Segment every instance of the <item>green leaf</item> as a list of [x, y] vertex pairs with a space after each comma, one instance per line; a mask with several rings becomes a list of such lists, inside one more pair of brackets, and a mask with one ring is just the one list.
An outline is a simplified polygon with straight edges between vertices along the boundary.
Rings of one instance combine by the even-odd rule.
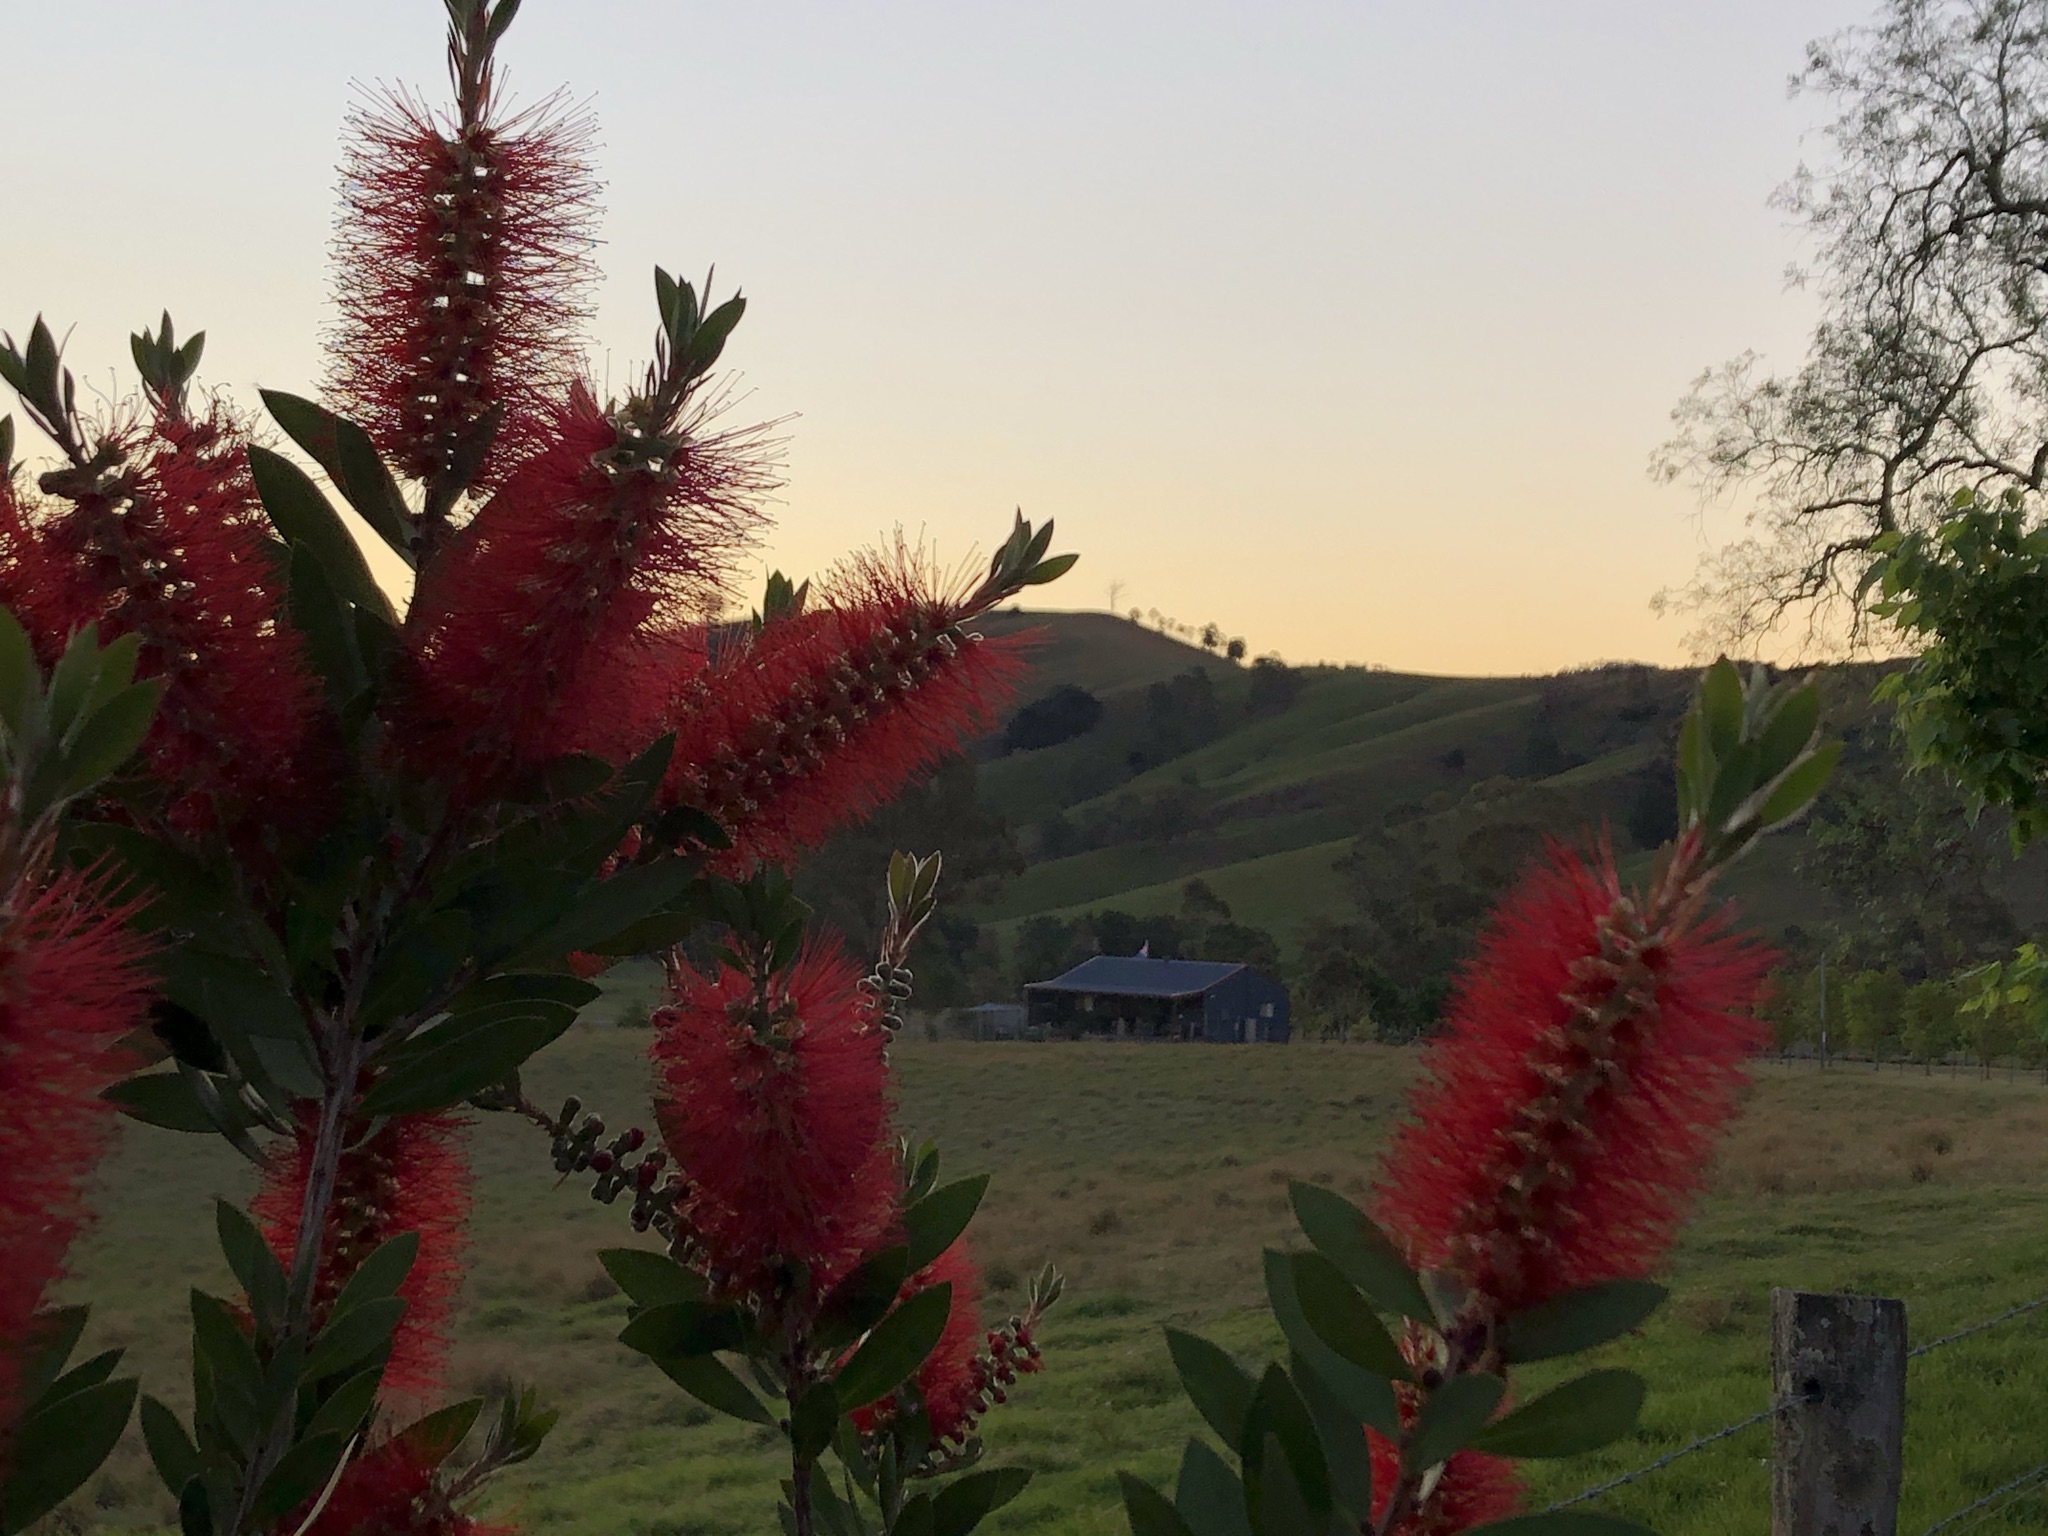
[[1807, 808], [1825, 785], [1841, 756], [1843, 745], [1840, 741], [1828, 741], [1817, 749], [1813, 756], [1791, 768], [1765, 799], [1758, 813], [1758, 821], [1762, 830], [1769, 831], [1793, 819]]
[[1330, 1481], [1333, 1502], [1353, 1517], [1352, 1525], [1368, 1525], [1372, 1511], [1371, 1455], [1362, 1420], [1351, 1412], [1298, 1351], [1290, 1360], [1290, 1370], [1297, 1390], [1317, 1430]]
[[1329, 1536], [1331, 1513], [1327, 1510], [1319, 1512], [1310, 1509], [1287, 1456], [1276, 1437], [1268, 1432], [1254, 1445], [1248, 1445], [1243, 1459], [1246, 1508], [1252, 1525], [1263, 1536]]
[[1395, 1244], [1360, 1209], [1329, 1190], [1295, 1180], [1289, 1186], [1290, 1201], [1304, 1234], [1350, 1283], [1383, 1308], [1420, 1322], [1433, 1323], [1433, 1315], [1422, 1287]]
[[252, 1520], [266, 1524], [280, 1519], [311, 1499], [325, 1485], [349, 1443], [341, 1434], [326, 1433], [301, 1440], [284, 1454], [251, 1503]]
[[1506, 1359], [1517, 1364], [1563, 1356], [1591, 1349], [1638, 1328], [1668, 1296], [1666, 1287], [1644, 1280], [1618, 1280], [1568, 1292], [1504, 1320], [1496, 1334], [1496, 1341]]
[[1467, 1529], [1465, 1536], [1657, 1536], [1650, 1528], [1624, 1518], [1603, 1514], [1563, 1511], [1554, 1513], [1519, 1516]]
[[872, 1256], [836, 1287], [821, 1307], [819, 1323], [814, 1330], [814, 1342], [821, 1348], [829, 1349], [852, 1343], [876, 1325], [894, 1303], [910, 1273], [907, 1247], [895, 1246]]
[[360, 550], [337, 513], [303, 471], [276, 452], [251, 443], [247, 452], [254, 484], [270, 518], [286, 545], [304, 544], [322, 568], [330, 585], [343, 601], [368, 610], [389, 624], [398, 622], [388, 600], [376, 584]]
[[1029, 1483], [1032, 1474], [1028, 1468], [1005, 1467], [972, 1471], [958, 1478], [938, 1492], [933, 1501], [933, 1536], [967, 1536], [986, 1516], [1015, 1499]]
[[395, 1438], [403, 1441], [416, 1452], [424, 1463], [438, 1466], [456, 1451], [471, 1432], [484, 1406], [484, 1400], [480, 1397], [464, 1400], [427, 1413], [406, 1426]]
[[1241, 1479], [1208, 1444], [1191, 1436], [1185, 1448], [1176, 1483], [1175, 1504], [1192, 1536], [1252, 1536]]
[[1291, 1255], [1296, 1295], [1303, 1314], [1313, 1331], [1338, 1355], [1365, 1370], [1390, 1378], [1405, 1374], [1405, 1365], [1390, 1335], [1371, 1308], [1329, 1259], [1318, 1252]]
[[789, 1434], [793, 1462], [808, 1463], [816, 1461], [830, 1445], [840, 1417], [840, 1402], [833, 1383], [828, 1380], [814, 1383], [791, 1408]]
[[840, 1401], [849, 1409], [864, 1406], [888, 1395], [916, 1372], [939, 1340], [950, 1314], [952, 1293], [950, 1282], [932, 1286], [900, 1304], [879, 1322], [835, 1375]]
[[1257, 1389], [1254, 1380], [1222, 1348], [1194, 1334], [1167, 1327], [1165, 1334], [1168, 1348], [1181, 1381], [1196, 1410], [1226, 1444], [1236, 1446], [1243, 1435], [1245, 1418]]
[[1149, 1484], [1126, 1472], [1118, 1471], [1117, 1477], [1128, 1522], [1133, 1536], [1195, 1536], [1173, 1503]]
[[[0, 724], [9, 734], [20, 735], [29, 703], [39, 694], [42, 679], [27, 635], [11, 611], [0, 605]], [[0, 479], [10, 470], [4, 456], [0, 454]]]
[[1812, 742], [1819, 723], [1820, 702], [1818, 687], [1808, 684], [1789, 691], [1776, 708], [1758, 736], [1760, 781], [1767, 783], [1783, 772]]
[[382, 1365], [373, 1365], [346, 1379], [322, 1401], [307, 1424], [305, 1433], [308, 1437], [329, 1433], [351, 1436], [360, 1429], [374, 1408], [383, 1373]]
[[254, 1223], [239, 1207], [226, 1200], [216, 1200], [216, 1223], [218, 1239], [231, 1271], [243, 1288], [260, 1332], [273, 1334], [284, 1320], [287, 1280], [276, 1258]]
[[698, 1275], [684, 1268], [665, 1254], [643, 1249], [615, 1248], [599, 1251], [597, 1257], [607, 1273], [633, 1304], [643, 1307], [701, 1302], [705, 1295], [705, 1283]]
[[1630, 1370], [1607, 1369], [1590, 1372], [1565, 1383], [1516, 1408], [1482, 1430], [1470, 1443], [1475, 1449], [1515, 1458], [1552, 1458], [1576, 1455], [1602, 1447], [1634, 1431], [1647, 1391], [1642, 1378]]
[[1021, 585], [1032, 586], [1048, 584], [1058, 579], [1074, 566], [1080, 557], [1076, 552], [1053, 557], [1033, 565], [1023, 573], [1020, 579]]
[[551, 960], [571, 951], [602, 952], [628, 931], [654, 915], [675, 908], [699, 874], [696, 860], [670, 858], [628, 867], [605, 879], [592, 882], [580, 893], [567, 915], [523, 952], [536, 960]]
[[673, 1381], [686, 1392], [713, 1409], [745, 1422], [767, 1425], [774, 1422], [772, 1415], [740, 1378], [716, 1356], [656, 1357], [655, 1364]]
[[126, 1079], [103, 1090], [101, 1097], [135, 1120], [164, 1129], [186, 1133], [212, 1133], [215, 1123], [183, 1074], [174, 1070]]
[[362, 1305], [394, 1296], [409, 1274], [416, 1257], [420, 1239], [417, 1231], [408, 1231], [387, 1239], [368, 1255], [344, 1284], [329, 1312], [330, 1317], [339, 1317]]
[[1420, 1472], [1446, 1459], [1469, 1444], [1490, 1419], [1506, 1388], [1501, 1378], [1480, 1372], [1449, 1377], [1428, 1397], [1403, 1447], [1403, 1463], [1409, 1471]]
[[1401, 1434], [1400, 1420], [1390, 1379], [1361, 1369], [1332, 1350], [1308, 1323], [1295, 1291], [1291, 1255], [1269, 1250], [1263, 1256], [1264, 1276], [1271, 1308], [1291, 1348], [1305, 1357], [1347, 1410], [1393, 1439]]
[[619, 1336], [623, 1344], [658, 1361], [708, 1355], [718, 1351], [738, 1349], [743, 1338], [737, 1314], [730, 1306], [708, 1304], [701, 1301], [682, 1301], [645, 1307], [633, 1316]]
[[19, 1426], [10, 1449], [12, 1474], [0, 1488], [0, 1536], [10, 1536], [27, 1528], [82, 1486], [105, 1461], [126, 1427], [137, 1393], [137, 1382], [131, 1379], [105, 1383], [67, 1396], [48, 1409], [30, 1414]]
[[938, 1188], [909, 1208], [903, 1215], [909, 1251], [908, 1265], [912, 1272], [921, 1270], [950, 1248], [972, 1219], [990, 1182], [990, 1175], [984, 1174]]
[[410, 531], [411, 514], [397, 485], [379, 457], [367, 433], [362, 428], [312, 402], [281, 391], [263, 390], [259, 392], [273, 417], [303, 450], [321, 466], [357, 513], [409, 565], [414, 562]]
[[[1245, 1438], [1248, 1443], [1254, 1435], [1264, 1435], [1263, 1445], [1279, 1444], [1290, 1473], [1295, 1496], [1308, 1511], [1325, 1522], [1333, 1507], [1331, 1484], [1316, 1422], [1285, 1371], [1276, 1364], [1269, 1366], [1261, 1381], [1246, 1423]], [[1269, 1456], [1261, 1464], [1262, 1479], [1270, 1483], [1273, 1469]], [[1253, 1488], [1248, 1467], [1248, 1492]]]
[[299, 541], [290, 547], [288, 586], [288, 614], [292, 625], [304, 639], [307, 654], [322, 680], [329, 703], [338, 710], [357, 697], [369, 682], [349, 608], [340, 599], [320, 560], [309, 545]]
[[133, 755], [146, 736], [164, 687], [160, 678], [128, 686], [90, 715], [65, 752], [65, 773], [58, 790], [59, 798], [70, 799], [85, 793], [115, 771]]
[[257, 1417], [264, 1404], [265, 1376], [251, 1340], [222, 1301], [195, 1289], [190, 1293], [195, 1375], [202, 1369], [212, 1386], [215, 1411], [238, 1440], [256, 1428]]
[[144, 1396], [141, 1401], [140, 1420], [146, 1447], [152, 1462], [165, 1488], [174, 1495], [184, 1488], [188, 1481], [199, 1474], [202, 1464], [200, 1453], [173, 1412], [161, 1401], [151, 1396]]
[[387, 1346], [407, 1306], [403, 1299], [395, 1296], [360, 1303], [344, 1313], [338, 1311], [321, 1331], [307, 1357], [303, 1373], [303, 1379], [316, 1382], [352, 1366]]
[[32, 1410], [40, 1411], [53, 1405], [65, 1396], [103, 1383], [109, 1379], [125, 1353], [124, 1349], [116, 1348], [97, 1355], [62, 1375], [36, 1399]]
[[466, 915], [458, 911], [440, 911], [403, 923], [375, 962], [359, 1015], [370, 1035], [385, 1021], [418, 1013], [440, 1000], [452, 976], [471, 955], [471, 927]]
[[1741, 739], [1743, 716], [1743, 688], [1739, 672], [1732, 662], [1723, 656], [1705, 671], [1699, 687], [1698, 708], [1712, 754], [1717, 761], [1725, 761]]
[[362, 1112], [372, 1115], [412, 1114], [447, 1108], [507, 1079], [536, 1053], [564, 1033], [575, 1018], [572, 1011], [537, 1003], [529, 1005], [505, 1005], [511, 1014], [493, 1008], [455, 1016], [411, 1038], [387, 1055], [384, 1070], [363, 1098]]
[[82, 1334], [90, 1315], [90, 1308], [82, 1305], [41, 1311], [31, 1319], [31, 1338], [24, 1342], [21, 1352], [29, 1362], [13, 1390], [17, 1401], [33, 1405], [59, 1379]]

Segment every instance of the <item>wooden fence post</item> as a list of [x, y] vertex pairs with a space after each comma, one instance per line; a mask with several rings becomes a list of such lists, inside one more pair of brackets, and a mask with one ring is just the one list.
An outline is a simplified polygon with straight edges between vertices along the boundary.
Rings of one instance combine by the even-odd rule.
[[1905, 1305], [1896, 1299], [1808, 1293], [1779, 1288], [1772, 1292], [1771, 1358], [1773, 1402], [1784, 1405], [1774, 1419], [1771, 1536], [1895, 1536], [1900, 1485], [1907, 1349]]

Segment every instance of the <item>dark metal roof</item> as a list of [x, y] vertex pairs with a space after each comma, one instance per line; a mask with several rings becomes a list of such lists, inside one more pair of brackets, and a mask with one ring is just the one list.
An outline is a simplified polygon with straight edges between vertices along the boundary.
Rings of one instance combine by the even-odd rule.
[[1095, 956], [1054, 980], [1030, 984], [1026, 990], [1160, 997], [1181, 997], [1201, 994], [1246, 968], [1242, 964], [1116, 956]]

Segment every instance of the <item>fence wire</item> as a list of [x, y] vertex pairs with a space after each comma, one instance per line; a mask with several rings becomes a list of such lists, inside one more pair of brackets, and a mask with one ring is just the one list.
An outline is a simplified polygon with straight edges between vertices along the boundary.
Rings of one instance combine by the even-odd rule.
[[[1946, 1516], [1927, 1529], [1922, 1536], [1935, 1536], [1936, 1532], [1951, 1531], [1956, 1536], [1975, 1528], [2026, 1496], [2038, 1490], [2038, 1486], [2048, 1481], [2048, 1463], [2043, 1463], [1978, 1499]], [[1957, 1523], [1976, 1513], [1978, 1517], [1965, 1526]]]
[[[1543, 1510], [1544, 1514], [1562, 1511], [1644, 1479], [1704, 1449], [1767, 1420], [1802, 1400], [1794, 1398], [1781, 1401], [1756, 1413], [1694, 1438], [1689, 1443], [1633, 1470], [1552, 1503]], [[1907, 1358], [1911, 1360], [2048, 1305], [2047, 1294], [2005, 1310], [1909, 1350]], [[1963, 1517], [2010, 1493], [2016, 1499], [2033, 1490], [2028, 1485], [2034, 1482], [2048, 1482], [2048, 1462], [1944, 1518], [1925, 1534], [1950, 1528]]]

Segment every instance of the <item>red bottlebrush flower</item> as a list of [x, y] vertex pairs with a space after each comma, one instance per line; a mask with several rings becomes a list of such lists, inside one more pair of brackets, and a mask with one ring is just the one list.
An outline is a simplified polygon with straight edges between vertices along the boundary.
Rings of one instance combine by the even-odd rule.
[[[962, 1442], [969, 1436], [982, 1408], [980, 1396], [988, 1382], [988, 1364], [983, 1357], [984, 1336], [979, 1314], [979, 1275], [962, 1238], [905, 1283], [898, 1299], [906, 1299], [939, 1284], [952, 1285], [948, 1317], [938, 1342], [920, 1366], [915, 1379], [931, 1425], [935, 1442]], [[871, 1432], [877, 1421], [875, 1403], [852, 1409], [853, 1422], [863, 1434]]]
[[719, 863], [730, 873], [756, 862], [782, 865], [885, 802], [973, 735], [992, 728], [997, 709], [1023, 668], [1019, 637], [988, 641], [959, 632], [959, 608], [910, 562], [870, 560], [842, 584], [833, 607], [771, 623], [749, 642], [737, 644], [677, 694], [671, 717], [678, 741], [664, 790], [665, 800], [704, 809], [727, 830], [735, 846]]
[[367, 101], [351, 115], [343, 169], [343, 213], [333, 251], [340, 319], [331, 336], [329, 393], [338, 410], [363, 424], [386, 457], [415, 480], [435, 482], [458, 470], [469, 438], [494, 412], [499, 420], [491, 449], [465, 480], [469, 487], [489, 489], [542, 440], [552, 402], [560, 399], [576, 368], [575, 330], [585, 316], [596, 185], [582, 157], [591, 126], [553, 103], [495, 122], [487, 91], [473, 122], [440, 121], [425, 104], [400, 94]]
[[22, 1404], [14, 1402], [17, 1361], [7, 1346], [21, 1342], [85, 1217], [83, 1184], [99, 1160], [114, 1108], [97, 1095], [135, 1066], [116, 1046], [122, 1037], [145, 1024], [152, 988], [143, 966], [148, 948], [124, 924], [127, 912], [108, 908], [97, 884], [69, 871], [21, 902], [0, 934], [0, 1136], [0, 1351], [0, 1463]]
[[[1451, 1536], [1517, 1514], [1521, 1507], [1520, 1485], [1512, 1461], [1472, 1451], [1459, 1451], [1448, 1460], [1426, 1506], [1399, 1524], [1397, 1536]], [[1373, 1519], [1378, 1522], [1401, 1475], [1399, 1448], [1370, 1427], [1366, 1432], [1372, 1461]]]
[[[1446, 1270], [1474, 1289], [1476, 1306], [1498, 1318], [1570, 1289], [1648, 1272], [1661, 1263], [1706, 1165], [1713, 1140], [1734, 1110], [1744, 1063], [1768, 1033], [1749, 1013], [1769, 963], [1768, 953], [1715, 920], [1696, 921], [1690, 900], [1660, 913], [1623, 894], [1605, 847], [1591, 861], [1558, 849], [1500, 909], [1459, 985], [1446, 1030], [1431, 1047], [1408, 1123], [1393, 1140], [1381, 1183], [1378, 1211], [1417, 1265]], [[1680, 844], [1675, 860], [1696, 858], [1697, 838]]]
[[[419, 1233], [418, 1255], [399, 1294], [407, 1303], [382, 1380], [386, 1393], [425, 1399], [438, 1388], [446, 1361], [448, 1312], [459, 1278], [471, 1177], [461, 1140], [462, 1123], [452, 1115], [396, 1116], [343, 1154], [322, 1244], [315, 1294], [316, 1323], [355, 1269], [382, 1243], [410, 1231]], [[299, 1229], [314, 1140], [309, 1106], [291, 1151], [274, 1156], [252, 1209], [280, 1263], [289, 1271]]]
[[74, 564], [53, 546], [45, 523], [32, 518], [15, 479], [0, 466], [0, 604], [13, 613], [30, 639], [39, 664], [47, 669], [59, 658], [71, 634], [95, 617], [100, 606], [91, 593], [80, 585]]
[[97, 621], [103, 641], [133, 632], [143, 641], [136, 675], [163, 677], [165, 693], [143, 751], [152, 772], [171, 794], [165, 818], [181, 831], [205, 831], [259, 813], [271, 823], [311, 812], [315, 786], [306, 782], [308, 743], [313, 737], [320, 699], [297, 634], [283, 619], [267, 524], [254, 490], [239, 433], [218, 408], [201, 421], [162, 416], [129, 446], [129, 469], [32, 522], [20, 520], [0, 538], [10, 586], [32, 585], [24, 622], [44, 649], [59, 649], [72, 631]]
[[[440, 1459], [402, 1433], [368, 1448], [345, 1468], [329, 1499], [303, 1536], [510, 1536], [511, 1527], [486, 1525], [457, 1509], [447, 1497], [436, 1475]], [[306, 1512], [302, 1510], [284, 1527], [296, 1532], [305, 1526]]]
[[808, 1311], [868, 1255], [895, 1221], [899, 1178], [891, 1136], [884, 1032], [859, 984], [859, 968], [835, 945], [811, 944], [759, 999], [749, 976], [727, 967], [714, 978], [686, 978], [676, 1002], [653, 1015], [658, 1120], [664, 1143], [689, 1187], [682, 1218], [699, 1249], [698, 1260], [721, 1293]]
[[408, 624], [416, 666], [407, 732], [420, 759], [477, 786], [511, 766], [577, 750], [623, 761], [663, 732], [662, 710], [675, 684], [703, 667], [702, 619], [724, 602], [730, 561], [758, 520], [752, 500], [768, 483], [750, 432], [700, 437], [681, 430], [669, 456], [648, 458], [579, 386], [555, 417], [547, 446], [520, 466], [425, 574]]

